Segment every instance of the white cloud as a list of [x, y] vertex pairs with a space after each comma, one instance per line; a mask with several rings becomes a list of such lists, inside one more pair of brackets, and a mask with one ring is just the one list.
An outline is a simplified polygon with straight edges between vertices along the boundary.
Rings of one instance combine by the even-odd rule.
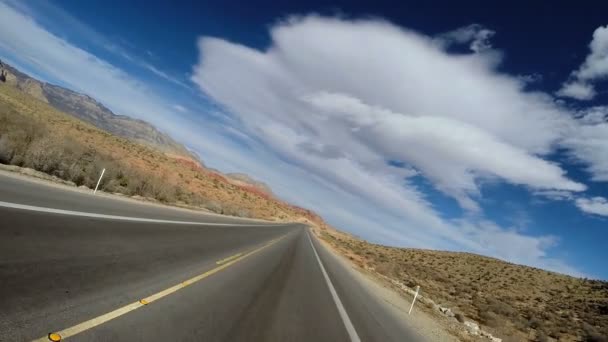
[[[315, 16], [291, 18], [271, 29], [272, 45], [264, 52], [215, 38], [200, 38], [201, 60], [195, 68], [192, 80], [205, 92], [237, 117], [247, 132], [316, 179], [344, 196], [377, 205], [383, 218], [373, 229], [389, 230], [402, 237], [405, 244], [439, 248], [454, 248], [492, 255], [542, 267], [558, 267], [559, 262], [547, 258], [546, 251], [556, 242], [550, 236], [532, 237], [485, 222], [470, 220], [459, 222], [446, 222], [409, 178], [418, 173], [432, 181], [436, 188], [453, 197], [465, 208], [475, 210], [480, 193], [479, 180], [501, 180], [539, 190], [580, 191], [586, 187], [567, 178], [559, 166], [543, 159], [541, 155], [551, 152], [561, 137], [572, 128], [573, 123], [567, 112], [555, 105], [552, 98], [546, 94], [522, 92], [523, 82], [514, 77], [498, 74], [494, 69], [498, 60], [495, 54], [449, 55], [432, 39], [380, 21], [368, 20], [349, 21]], [[337, 214], [340, 205], [312, 204], [313, 208], [335, 221], [344, 222], [349, 215]], [[349, 220], [356, 230], [374, 210], [349, 212], [354, 218]], [[412, 168], [406, 169], [388, 166], [387, 160], [398, 160]], [[521, 249], [502, 243], [506, 238], [518, 243]], [[366, 236], [373, 235], [368, 226]], [[343, 200], [351, 208], [355, 205]]]
[[599, 106], [583, 110], [578, 115], [579, 117], [578, 124], [563, 141], [562, 145], [568, 148], [572, 157], [586, 165], [588, 171], [591, 175], [592, 180], [606, 182], [608, 179], [608, 106]]
[[495, 31], [485, 28], [478, 24], [473, 24], [459, 28], [458, 29], [441, 34], [436, 38], [436, 42], [445, 47], [455, 44], [468, 44], [471, 51], [478, 53], [491, 49], [492, 47], [490, 40], [495, 34]]
[[[171, 76], [167, 73], [163, 71], [151, 64], [141, 59], [136, 58], [131, 56], [128, 59], [141, 67], [146, 69], [150, 71], [156, 75], [170, 82], [180, 86], [187, 89], [192, 89], [189, 85], [173, 76]], [[124, 55], [127, 56], [129, 55]]]
[[188, 109], [181, 105], [177, 104], [176, 104], [172, 106], [174, 107], [173, 108], [178, 111], [184, 113], [188, 111]]
[[574, 197], [572, 193], [573, 192], [568, 191], [556, 190], [541, 190], [533, 192], [535, 195], [547, 198], [548, 199], [556, 201], [567, 200], [572, 200]]
[[503, 142], [477, 126], [457, 120], [440, 116], [411, 116], [393, 112], [384, 108], [368, 106], [357, 99], [344, 95], [323, 93], [312, 96], [308, 99], [319, 111], [333, 118], [340, 120], [342, 125], [354, 130], [352, 138], [361, 141], [378, 154], [390, 159], [404, 160], [413, 165], [436, 184], [437, 188], [455, 197], [465, 208], [474, 209], [474, 204], [470, 202], [467, 193], [479, 194], [479, 190], [474, 178], [484, 174], [496, 176], [514, 183], [541, 189], [556, 189], [579, 191], [585, 189], [582, 185], [566, 179], [559, 167], [530, 155], [526, 151]]
[[594, 31], [592, 40], [589, 46], [590, 50], [590, 54], [587, 56], [585, 61], [575, 73], [575, 76], [580, 80], [595, 80], [604, 78], [608, 76], [608, 25], [604, 27], [599, 27]]
[[578, 208], [587, 213], [603, 216], [608, 216], [608, 200], [603, 197], [594, 197], [590, 198], [579, 198], [575, 201]]
[[[451, 57], [436, 47], [429, 38], [395, 28], [389, 24], [371, 21], [351, 22], [315, 17], [292, 20], [273, 29], [274, 46], [264, 53], [216, 39], [204, 38], [199, 42], [203, 57], [192, 78], [205, 91], [241, 118], [245, 124], [272, 146], [286, 146], [263, 133], [270, 124], [283, 132], [293, 131], [298, 146], [319, 145], [319, 149], [341, 149], [344, 157], [369, 170], [388, 159], [404, 161], [422, 172], [440, 190], [454, 197], [466, 208], [474, 208], [475, 204], [471, 197], [480, 193], [475, 180], [494, 177], [533, 188], [578, 191], [586, 189], [583, 185], [567, 179], [559, 167], [538, 157], [539, 153], [547, 153], [555, 141], [569, 125], [568, 116], [552, 104], [550, 99], [542, 94], [521, 92], [516, 79], [496, 74], [489, 66], [487, 59], [479, 55]], [[290, 153], [292, 158], [301, 159], [305, 151], [299, 150]], [[360, 52], [362, 41], [368, 47]], [[240, 92], [233, 91], [238, 81]]]
[[596, 94], [596, 92], [593, 85], [581, 82], [582, 81], [571, 81], [573, 82], [564, 83], [561, 89], [555, 94], [561, 97], [568, 97], [573, 98], [579, 100], [590, 100], [594, 98]]
[[590, 82], [607, 78], [608, 76], [608, 25], [604, 27], [600, 26], [594, 31], [592, 40], [589, 46], [590, 52], [581, 66], [577, 70], [572, 73], [570, 81], [564, 83], [562, 87], [557, 93], [558, 96], [567, 97], [571, 97], [580, 100], [589, 100], [595, 97], [596, 93], [594, 87]]

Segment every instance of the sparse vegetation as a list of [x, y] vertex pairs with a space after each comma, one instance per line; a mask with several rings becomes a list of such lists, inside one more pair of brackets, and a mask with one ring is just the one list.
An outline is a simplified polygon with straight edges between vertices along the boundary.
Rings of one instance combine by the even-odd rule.
[[454, 318], [459, 321], [472, 320], [479, 322], [484, 328], [506, 341], [608, 341], [608, 282], [577, 278], [530, 267], [512, 264], [499, 260], [474, 254], [388, 247], [369, 243], [330, 228], [320, 229], [322, 238], [360, 265], [402, 283], [411, 288], [420, 285], [422, 295], [427, 296], [440, 305], [458, 311]]

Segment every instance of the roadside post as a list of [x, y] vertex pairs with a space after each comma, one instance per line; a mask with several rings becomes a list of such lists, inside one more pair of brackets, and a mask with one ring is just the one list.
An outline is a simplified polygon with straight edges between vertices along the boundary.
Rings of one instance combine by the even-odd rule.
[[105, 172], [105, 167], [102, 171], [96, 186], [94, 192], [94, 194], [96, 194], [96, 190], [97, 191], [102, 178]]
[[416, 292], [413, 299], [412, 303], [409, 310], [408, 314], [411, 314], [411, 312], [413, 308], [415, 302], [417, 298], [419, 292], [420, 286], [416, 286]]

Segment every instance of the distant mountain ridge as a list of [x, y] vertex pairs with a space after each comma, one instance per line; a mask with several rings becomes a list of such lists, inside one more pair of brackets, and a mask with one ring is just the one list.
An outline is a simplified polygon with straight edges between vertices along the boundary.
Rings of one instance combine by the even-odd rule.
[[91, 124], [101, 129], [118, 136], [123, 137], [154, 148], [166, 153], [172, 154], [192, 159], [200, 163], [198, 156], [191, 152], [184, 146], [176, 141], [168, 135], [160, 131], [150, 123], [122, 115], [118, 115], [90, 96], [73, 91], [59, 86], [40, 81], [31, 77], [4, 62], [3, 67], [7, 71], [6, 82], [13, 85], [37, 99], [47, 103], [59, 110]]

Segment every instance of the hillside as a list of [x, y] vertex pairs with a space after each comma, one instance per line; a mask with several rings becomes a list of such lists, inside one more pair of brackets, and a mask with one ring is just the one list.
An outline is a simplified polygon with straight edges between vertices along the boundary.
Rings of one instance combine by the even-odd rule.
[[608, 282], [576, 278], [535, 268], [513, 264], [496, 259], [474, 254], [390, 247], [372, 244], [332, 229], [320, 229], [320, 236], [360, 266], [410, 288], [420, 285], [422, 295], [430, 298], [440, 306], [449, 308], [458, 315], [452, 319], [472, 320], [481, 324], [484, 329], [506, 341], [607, 341], [608, 331]]
[[56, 109], [47, 103], [9, 84], [0, 84], [0, 163], [30, 168], [49, 174], [81, 186], [94, 187], [102, 167], [107, 170], [99, 188], [104, 191], [142, 197], [162, 202], [204, 209], [223, 214], [286, 221], [314, 221], [323, 224], [319, 217], [308, 211], [288, 204], [256, 189], [232, 184], [225, 176], [205, 168], [190, 158], [171, 155], [142, 144], [109, 133]]
[[250, 177], [249, 175], [241, 173], [229, 173], [225, 175], [229, 181], [233, 184], [245, 187], [251, 187], [260, 191], [267, 194], [271, 195], [273, 194], [271, 188], [266, 184], [262, 182], [256, 180]]
[[164, 152], [179, 155], [198, 160], [196, 156], [166, 134], [161, 132], [149, 123], [125, 116], [115, 114], [109, 109], [91, 97], [62, 87], [39, 81], [6, 64], [2, 64], [7, 72], [7, 83], [18, 88], [39, 100], [48, 104], [61, 111], [91, 124], [96, 127], [122, 137], [147, 145]]

